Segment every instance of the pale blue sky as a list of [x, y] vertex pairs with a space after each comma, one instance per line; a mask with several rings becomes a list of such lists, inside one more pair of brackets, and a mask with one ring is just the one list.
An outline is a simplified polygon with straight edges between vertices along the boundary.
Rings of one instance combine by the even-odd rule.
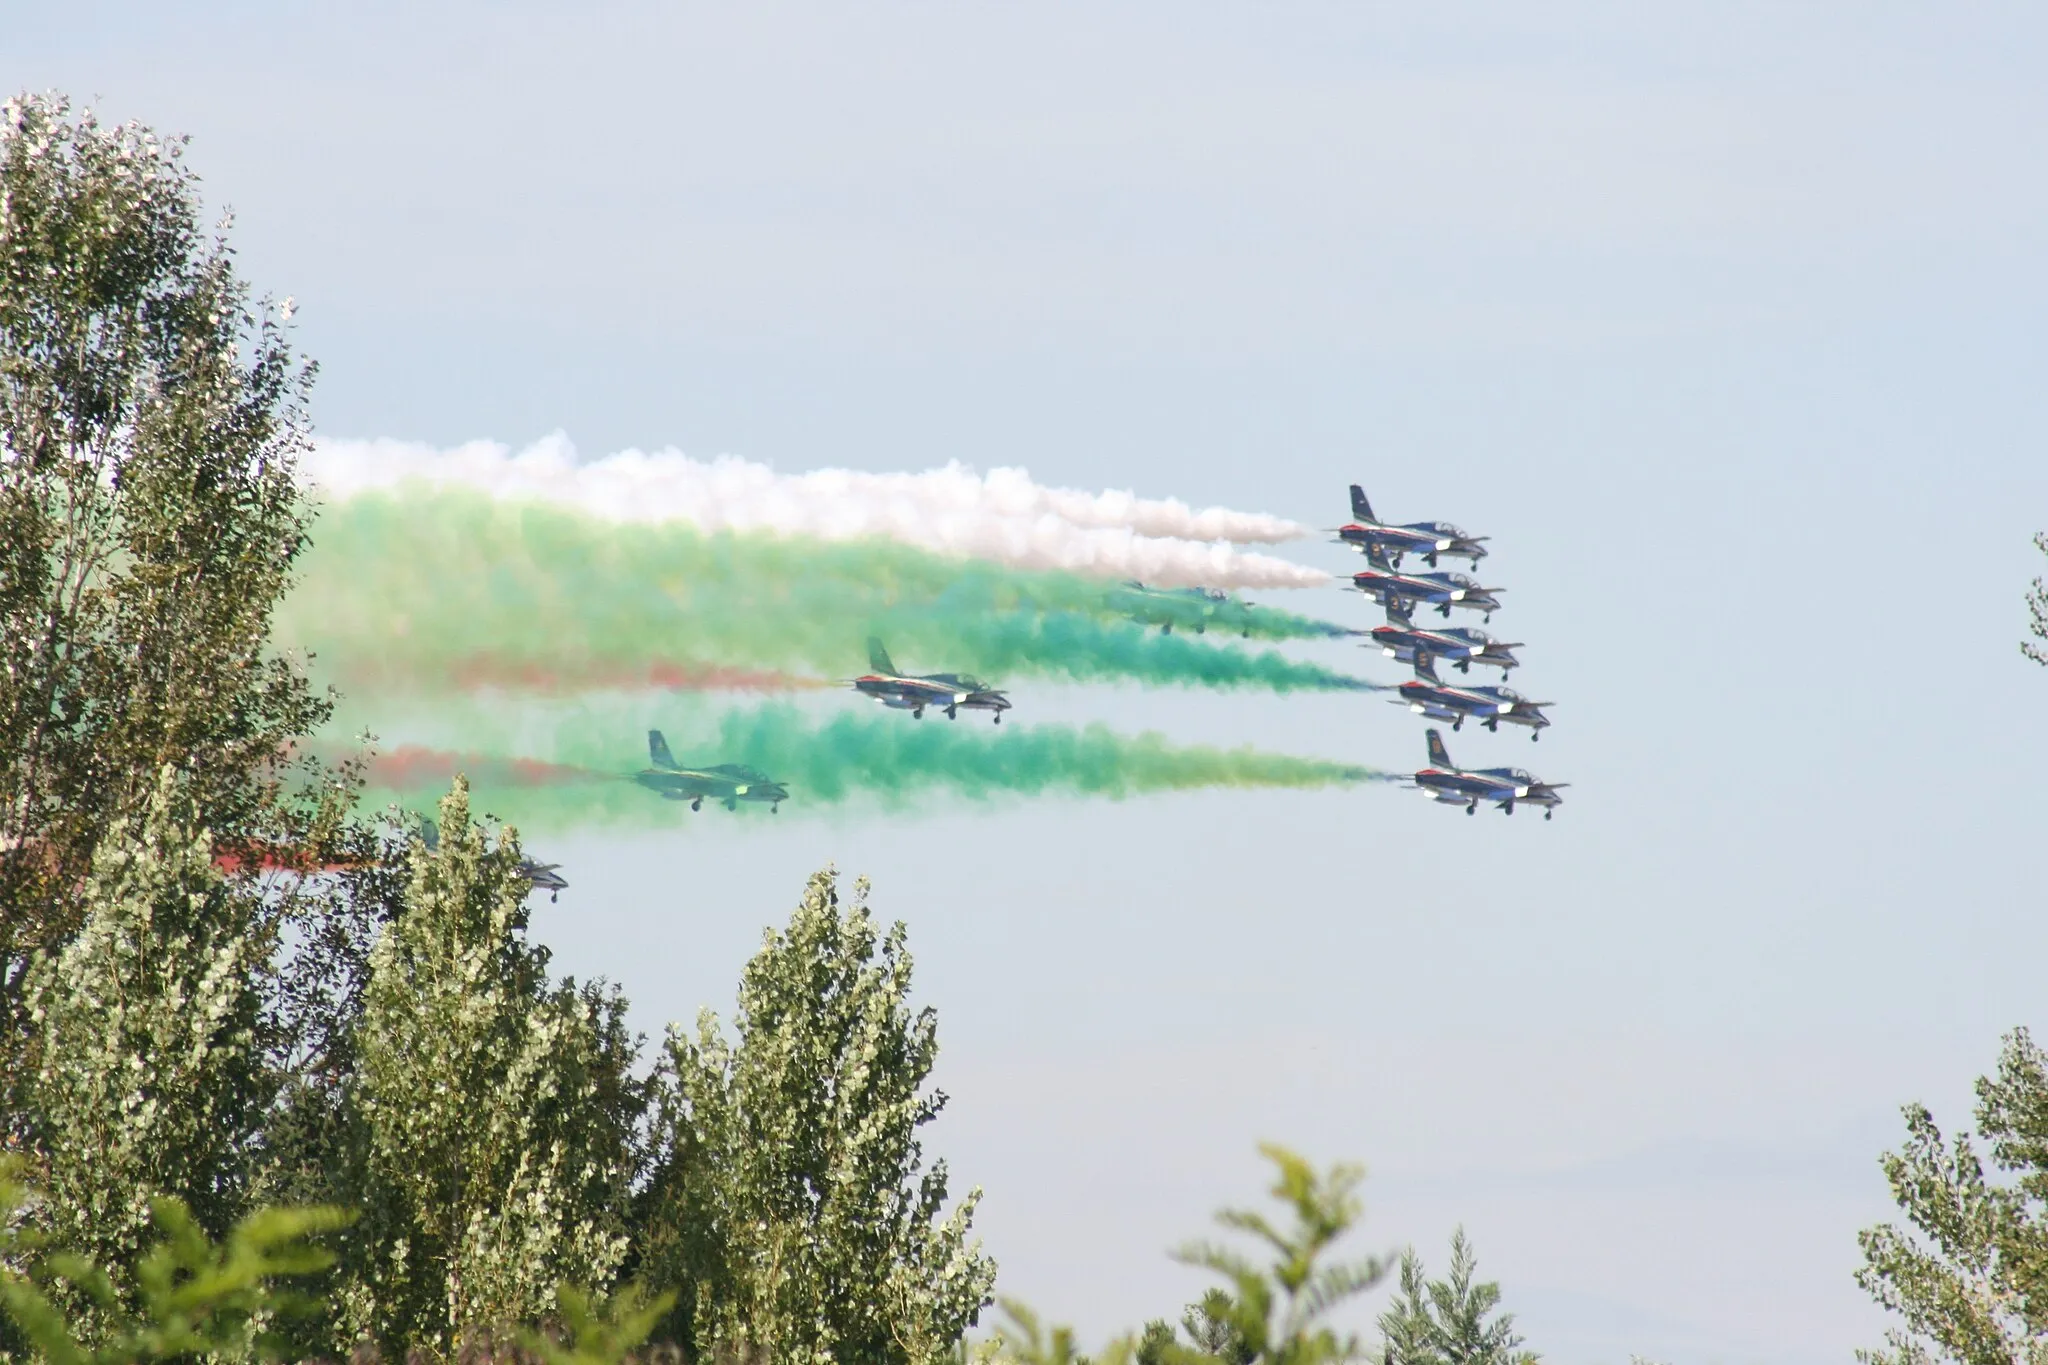
[[[1875, 1163], [1905, 1099], [1926, 1098], [1953, 1127], [2003, 1028], [2040, 1022], [2043, 673], [2018, 657], [2032, 531], [2048, 523], [2040, 321], [2048, 295], [2043, 16], [2031, 5], [1504, 5], [746, 6], [43, 6], [0, 23], [0, 69], [10, 87], [58, 87], [194, 138], [193, 162], [240, 215], [235, 238], [250, 277], [301, 302], [302, 341], [323, 363], [315, 416], [330, 435], [523, 442], [560, 427], [590, 454], [633, 444], [744, 454], [786, 469], [1024, 463], [1043, 481], [1183, 497], [1335, 524], [1354, 478], [1396, 517], [1444, 517], [1494, 536], [1506, 634], [1530, 642], [1517, 685], [1560, 702], [1545, 740], [1459, 736], [1461, 762], [1526, 764], [1575, 786], [1556, 821], [1460, 816], [1390, 790], [1048, 803], [898, 819], [700, 821], [686, 837], [555, 842], [575, 887], [536, 921], [566, 967], [622, 980], [646, 1028], [729, 1000], [742, 959], [819, 863], [873, 875], [879, 909], [909, 921], [923, 998], [939, 1007], [950, 1110], [929, 1144], [988, 1192], [982, 1224], [1012, 1292], [1096, 1334], [1176, 1310], [1200, 1285], [1161, 1254], [1262, 1181], [1251, 1143], [1266, 1136], [1370, 1164], [1368, 1244], [1442, 1248], [1462, 1220], [1535, 1345], [1556, 1361], [1839, 1361], [1882, 1329], [1851, 1282], [1857, 1229], [1887, 1209]], [[1081, 715], [1407, 768], [1421, 760], [1420, 723], [1377, 701], [1072, 691], [1020, 696], [1016, 718]], [[1365, 624], [1366, 604], [1333, 592], [1288, 604]], [[1320, 656], [1395, 675], [1340, 644]]]

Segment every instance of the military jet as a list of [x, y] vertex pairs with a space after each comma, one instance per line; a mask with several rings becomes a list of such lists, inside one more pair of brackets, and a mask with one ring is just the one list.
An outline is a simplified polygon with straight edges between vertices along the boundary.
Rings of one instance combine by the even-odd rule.
[[[558, 872], [559, 864], [538, 862], [531, 859], [522, 859], [517, 866], [516, 872], [528, 881], [533, 888], [549, 890], [551, 902], [557, 902], [560, 890], [567, 889], [569, 884]], [[421, 821], [421, 839], [426, 849], [432, 851], [438, 847], [438, 830], [433, 820]]]
[[1535, 778], [1526, 770], [1517, 768], [1461, 769], [1452, 764], [1440, 732], [1433, 728], [1426, 732], [1430, 766], [1415, 772], [1413, 786], [1429, 795], [1438, 803], [1464, 806], [1468, 815], [1474, 813], [1480, 800], [1497, 801], [1502, 812], [1511, 815], [1519, 802], [1544, 806], [1544, 819], [1549, 820], [1563, 799], [1556, 793], [1568, 783], [1545, 783]]
[[1466, 574], [1446, 571], [1412, 575], [1398, 572], [1386, 556], [1376, 549], [1368, 552], [1368, 559], [1375, 567], [1352, 576], [1354, 586], [1390, 610], [1410, 610], [1413, 604], [1423, 603], [1435, 606], [1441, 616], [1448, 617], [1453, 606], [1482, 611], [1484, 620], [1501, 607], [1496, 594], [1505, 589], [1484, 587]]
[[1495, 733], [1501, 721], [1526, 726], [1532, 729], [1532, 740], [1540, 738], [1540, 731], [1552, 723], [1541, 709], [1555, 703], [1531, 701], [1511, 689], [1501, 686], [1447, 685], [1435, 674], [1433, 654], [1426, 650], [1416, 650], [1413, 663], [1417, 678], [1399, 685], [1400, 698], [1389, 700], [1433, 719], [1450, 721], [1454, 730], [1460, 729], [1465, 718], [1474, 718]]
[[1378, 521], [1360, 485], [1351, 485], [1350, 490], [1353, 509], [1358, 521], [1337, 529], [1338, 540], [1368, 554], [1379, 553], [1391, 556], [1392, 565], [1397, 568], [1406, 553], [1419, 553], [1433, 569], [1438, 565], [1440, 554], [1465, 558], [1474, 565], [1488, 553], [1482, 542], [1490, 538], [1470, 536], [1458, 527], [1444, 522], [1422, 522], [1396, 525]]
[[1484, 632], [1466, 628], [1425, 629], [1415, 627], [1406, 607], [1388, 606], [1387, 611], [1388, 624], [1370, 631], [1374, 643], [1386, 656], [1411, 664], [1418, 650], [1424, 650], [1441, 659], [1449, 661], [1462, 673], [1469, 673], [1472, 664], [1477, 663], [1501, 668], [1504, 676], [1520, 664], [1510, 651], [1521, 646], [1520, 642], [1502, 642]]
[[1158, 588], [1133, 579], [1122, 584], [1111, 600], [1115, 607], [1141, 623], [1160, 626], [1163, 634], [1171, 634], [1176, 625], [1192, 628], [1195, 633], [1203, 635], [1212, 623], [1226, 629], [1235, 626], [1247, 639], [1250, 634], [1249, 622], [1244, 618], [1255, 606], [1220, 590], [1200, 587]]
[[919, 720], [928, 706], [942, 707], [949, 719], [957, 719], [958, 708], [992, 710], [995, 723], [1000, 724], [1003, 712], [1013, 706], [1004, 693], [991, 689], [975, 677], [960, 674], [904, 675], [897, 672], [879, 638], [867, 641], [872, 672], [851, 681], [854, 689], [895, 709], [907, 709]]
[[648, 731], [650, 767], [634, 775], [634, 780], [668, 800], [689, 801], [693, 810], [700, 810], [706, 796], [722, 802], [728, 810], [736, 810], [740, 801], [769, 802], [773, 813], [778, 813], [780, 801], [788, 798], [787, 786], [743, 765], [722, 764], [703, 769], [684, 768], [675, 761], [660, 730]]

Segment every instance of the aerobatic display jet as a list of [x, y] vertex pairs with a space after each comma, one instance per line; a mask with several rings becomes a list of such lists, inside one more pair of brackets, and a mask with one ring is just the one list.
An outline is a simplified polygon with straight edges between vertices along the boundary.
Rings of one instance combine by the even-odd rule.
[[1422, 790], [1438, 803], [1464, 806], [1468, 814], [1474, 813], [1480, 800], [1496, 801], [1504, 812], [1511, 815], [1518, 803], [1542, 805], [1546, 821], [1563, 799], [1557, 792], [1568, 783], [1544, 783], [1520, 768], [1461, 769], [1452, 764], [1440, 732], [1433, 728], [1426, 731], [1430, 765], [1414, 774], [1413, 788]]
[[1000, 724], [1003, 712], [1013, 706], [1005, 694], [966, 674], [903, 675], [896, 671], [880, 639], [869, 638], [868, 645], [871, 673], [852, 680], [852, 688], [895, 709], [907, 709], [919, 720], [928, 706], [942, 708], [949, 719], [957, 719], [958, 708], [989, 710], [994, 713], [994, 722]]
[[675, 761], [660, 730], [648, 731], [650, 767], [634, 775], [634, 780], [668, 800], [689, 801], [692, 810], [700, 810], [706, 796], [722, 802], [728, 810], [736, 810], [740, 801], [769, 802], [772, 814], [778, 812], [780, 802], [789, 796], [786, 785], [744, 765], [723, 764], [701, 769], [684, 768]]
[[1177, 624], [1203, 635], [1212, 623], [1223, 629], [1236, 628], [1246, 638], [1251, 633], [1247, 616], [1254, 606], [1220, 590], [1200, 587], [1158, 588], [1134, 580], [1123, 583], [1112, 597], [1112, 605], [1133, 619], [1147, 625], [1159, 625], [1163, 634], [1171, 634]]
[[1406, 607], [1388, 606], [1387, 611], [1388, 624], [1373, 629], [1370, 633], [1375, 645], [1387, 656], [1411, 664], [1420, 650], [1452, 663], [1460, 672], [1469, 673], [1473, 663], [1502, 668], [1503, 677], [1520, 663], [1510, 651], [1521, 646], [1520, 642], [1503, 642], [1484, 632], [1467, 628], [1428, 629], [1415, 627]]
[[1425, 650], [1417, 650], [1413, 662], [1417, 678], [1399, 685], [1400, 698], [1390, 700], [1428, 718], [1449, 721], [1456, 731], [1466, 718], [1473, 718], [1495, 733], [1502, 722], [1526, 726], [1532, 729], [1532, 740], [1540, 738], [1540, 730], [1552, 724], [1541, 708], [1555, 703], [1531, 701], [1512, 689], [1501, 686], [1454, 685], [1444, 684], [1435, 672], [1433, 655]]
[[1395, 570], [1390, 560], [1378, 550], [1368, 551], [1368, 558], [1374, 567], [1353, 575], [1353, 586], [1390, 610], [1408, 611], [1417, 603], [1435, 606], [1441, 615], [1448, 617], [1452, 606], [1481, 611], [1485, 620], [1500, 607], [1496, 594], [1505, 589], [1484, 587], [1466, 574], [1448, 571], [1423, 574], [1406, 574]]
[[1482, 543], [1489, 537], [1475, 537], [1446, 522], [1421, 522], [1396, 525], [1379, 521], [1360, 485], [1351, 485], [1350, 492], [1356, 521], [1337, 529], [1338, 541], [1368, 554], [1390, 555], [1392, 565], [1397, 568], [1406, 553], [1420, 554], [1433, 569], [1442, 555], [1465, 558], [1474, 565], [1488, 553]]
[[[526, 879], [533, 888], [549, 890], [551, 902], [557, 902], [560, 891], [568, 888], [568, 882], [559, 873], [560, 864], [538, 862], [531, 859], [522, 859], [516, 867], [517, 874]], [[433, 821], [423, 819], [421, 823], [421, 837], [423, 845], [431, 852], [438, 847], [438, 829]]]

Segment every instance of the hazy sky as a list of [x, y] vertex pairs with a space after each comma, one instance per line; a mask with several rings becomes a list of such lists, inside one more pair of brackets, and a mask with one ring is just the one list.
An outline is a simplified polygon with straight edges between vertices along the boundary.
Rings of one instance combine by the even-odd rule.
[[[1336, 524], [1353, 479], [1397, 518], [1446, 517], [1495, 538], [1487, 576], [1511, 589], [1496, 627], [1529, 644], [1515, 684], [1558, 703], [1547, 738], [1458, 736], [1460, 762], [1525, 764], [1574, 786], [1556, 821], [1462, 815], [1388, 789], [1005, 805], [898, 818], [697, 819], [676, 836], [552, 841], [574, 888], [535, 918], [565, 968], [621, 980], [645, 1029], [729, 1002], [743, 958], [821, 863], [873, 876], [878, 910], [909, 922], [921, 997], [939, 1008], [949, 1109], [927, 1146], [988, 1191], [981, 1224], [1011, 1293], [1099, 1335], [1177, 1310], [1202, 1284], [1162, 1253], [1262, 1186], [1257, 1138], [1369, 1163], [1367, 1247], [1416, 1243], [1435, 1263], [1461, 1221], [1534, 1345], [1555, 1361], [1802, 1362], [1844, 1358], [1883, 1329], [1852, 1283], [1856, 1230], [1888, 1210], [1876, 1159], [1917, 1097], [1955, 1127], [2005, 1028], [2040, 1020], [2042, 782], [2048, 676], [2018, 656], [2033, 531], [2048, 523], [2040, 324], [2048, 298], [2043, 11], [2028, 5], [1464, 4], [114, 6], [23, 6], [0, 24], [0, 74], [184, 132], [254, 282], [300, 300], [301, 341], [323, 364], [315, 414], [326, 434], [523, 443], [560, 428], [591, 455], [633, 444], [879, 470], [1019, 462], [1049, 483], [1121, 487]], [[1022, 690], [1014, 721], [1079, 716], [1406, 768], [1422, 761], [1421, 724], [1380, 700]], [[1286, 604], [1370, 625], [1368, 604], [1332, 591]], [[1339, 643], [1317, 657], [1397, 676]], [[1347, 552], [1311, 544], [1299, 556], [1341, 570]]]

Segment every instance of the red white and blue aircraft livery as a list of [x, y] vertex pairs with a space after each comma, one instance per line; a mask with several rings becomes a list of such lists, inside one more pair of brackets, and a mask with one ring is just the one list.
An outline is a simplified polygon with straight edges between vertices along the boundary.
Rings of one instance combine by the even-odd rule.
[[1474, 813], [1480, 800], [1496, 801], [1503, 812], [1511, 815], [1518, 803], [1543, 806], [1546, 821], [1563, 799], [1557, 792], [1568, 783], [1544, 783], [1522, 768], [1459, 769], [1452, 763], [1440, 732], [1433, 728], [1427, 731], [1428, 751], [1431, 765], [1415, 773], [1413, 785], [1439, 803], [1464, 806], [1468, 814]]
[[1506, 589], [1484, 587], [1466, 574], [1447, 571], [1422, 574], [1407, 574], [1396, 571], [1384, 554], [1376, 549], [1366, 552], [1374, 568], [1353, 575], [1353, 586], [1390, 610], [1409, 611], [1417, 604], [1434, 605], [1442, 616], [1448, 617], [1452, 606], [1481, 611], [1485, 620], [1501, 606], [1496, 594]]
[[1465, 558], [1474, 565], [1488, 553], [1483, 543], [1488, 537], [1473, 537], [1450, 523], [1436, 521], [1399, 524], [1379, 522], [1361, 486], [1353, 484], [1350, 489], [1354, 514], [1359, 520], [1337, 529], [1338, 540], [1371, 556], [1386, 556], [1396, 568], [1406, 553], [1420, 554], [1432, 568], [1437, 567], [1440, 554]]
[[1520, 663], [1511, 651], [1522, 646], [1520, 642], [1503, 642], [1484, 632], [1467, 628], [1426, 629], [1415, 627], [1406, 608], [1389, 606], [1387, 610], [1388, 624], [1371, 630], [1372, 641], [1386, 656], [1404, 663], [1413, 663], [1419, 650], [1450, 662], [1462, 673], [1469, 673], [1472, 663], [1502, 668], [1503, 678]]
[[914, 719], [920, 719], [928, 706], [941, 708], [950, 719], [957, 719], [958, 708], [992, 710], [995, 722], [1000, 724], [1003, 712], [1013, 706], [1004, 693], [992, 689], [972, 676], [955, 674], [899, 675], [880, 639], [870, 638], [868, 644], [872, 673], [852, 680], [853, 689], [882, 701], [886, 707], [911, 710]]
[[1389, 700], [1431, 719], [1450, 721], [1454, 730], [1461, 729], [1464, 719], [1473, 718], [1495, 733], [1502, 722], [1530, 727], [1532, 740], [1540, 738], [1540, 730], [1552, 724], [1541, 708], [1555, 703], [1533, 701], [1505, 686], [1446, 685], [1435, 672], [1433, 655], [1425, 650], [1416, 650], [1413, 662], [1417, 677], [1398, 686], [1399, 698]]

